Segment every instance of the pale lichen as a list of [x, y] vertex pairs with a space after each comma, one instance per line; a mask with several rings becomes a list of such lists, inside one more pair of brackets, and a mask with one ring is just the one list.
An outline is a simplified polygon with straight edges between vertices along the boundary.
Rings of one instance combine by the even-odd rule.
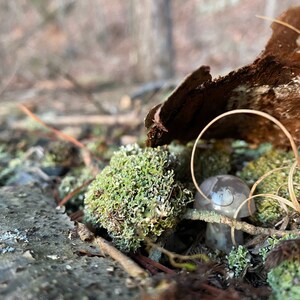
[[109, 166], [105, 167], [91, 184], [86, 195], [85, 204], [85, 212], [86, 220], [107, 229], [117, 247], [124, 251], [136, 250], [139, 247], [145, 236], [154, 238], [160, 235], [167, 229], [175, 226], [184, 212], [187, 204], [192, 201], [192, 193], [183, 187], [182, 184], [175, 180], [175, 175], [172, 167], [176, 159], [167, 151], [162, 148], [150, 148], [142, 149], [136, 145], [130, 145], [120, 148], [120, 150], [114, 153]]
[[266, 266], [269, 270], [267, 277], [267, 281], [272, 289], [272, 294], [270, 299], [300, 299], [300, 241], [299, 237], [293, 239], [281, 240], [274, 249], [270, 251], [266, 259]]
[[248, 268], [252, 266], [251, 260], [251, 256], [247, 248], [241, 245], [240, 244], [237, 248], [233, 248], [227, 256], [226, 255], [229, 270], [233, 271], [234, 275], [234, 277], [239, 277], [243, 275], [247, 270]]
[[270, 299], [300, 299], [300, 264], [298, 260], [292, 260], [288, 261], [285, 261], [278, 266], [272, 269], [268, 274], [268, 282], [272, 289], [273, 293]]

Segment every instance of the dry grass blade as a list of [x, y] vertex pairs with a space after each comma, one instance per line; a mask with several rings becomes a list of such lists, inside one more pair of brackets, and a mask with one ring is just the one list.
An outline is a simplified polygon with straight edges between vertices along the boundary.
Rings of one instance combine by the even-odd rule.
[[[275, 169], [267, 173], [258, 180], [253, 187], [251, 191], [250, 195], [239, 207], [235, 213], [234, 218], [235, 220], [242, 206], [251, 199], [260, 196], [269, 197], [278, 201], [290, 207], [296, 211], [300, 213], [300, 205], [297, 199], [294, 191], [293, 176], [296, 168], [300, 163], [300, 159], [297, 148], [296, 144], [291, 135], [284, 125], [275, 118], [267, 113], [255, 110], [245, 109], [237, 109], [222, 114], [215, 118], [207, 124], [199, 134], [194, 144], [192, 151], [190, 169], [191, 167], [191, 174], [193, 182], [198, 192], [205, 198], [211, 201], [201, 190], [197, 182], [195, 177], [194, 164], [194, 160], [196, 148], [198, 143], [200, 139], [210, 126], [222, 118], [230, 115], [237, 114], [242, 114], [242, 113], [258, 115], [268, 119], [277, 125], [285, 134], [289, 141], [295, 157], [295, 161], [291, 168], [289, 173], [288, 186], [289, 193], [291, 198], [292, 202], [277, 195], [270, 194], [266, 194], [252, 195], [258, 183], [260, 182], [271, 173], [275, 171]], [[232, 227], [231, 232], [232, 240], [234, 244], [236, 244], [234, 238], [234, 227]]]
[[200, 188], [197, 182], [195, 177], [194, 166], [194, 159], [196, 148], [198, 143], [201, 138], [211, 125], [215, 123], [219, 120], [227, 116], [237, 114], [242, 114], [242, 113], [258, 115], [266, 118], [273, 122], [282, 130], [289, 140], [291, 146], [297, 163], [298, 164], [300, 165], [300, 158], [299, 156], [297, 147], [291, 135], [284, 125], [275, 118], [272, 116], [266, 113], [260, 111], [248, 109], [236, 109], [238, 110], [233, 110], [222, 114], [215, 118], [207, 124], [199, 134], [196, 140], [195, 141], [192, 151], [190, 169], [191, 167], [191, 174], [193, 182], [197, 190], [201, 195], [207, 199], [209, 199], [203, 193]]
[[25, 106], [25, 105], [21, 104], [19, 106], [22, 111], [34, 120], [43, 126], [51, 131], [56, 135], [64, 140], [66, 140], [70, 142], [76, 146], [80, 148], [86, 148], [85, 145], [80, 142], [71, 136], [64, 133], [48, 125], [33, 113]]
[[[288, 166], [286, 167], [282, 167], [273, 169], [266, 173], [257, 180], [253, 185], [250, 191], [249, 198], [247, 199], [251, 199], [254, 193], [256, 188], [260, 182], [261, 182], [266, 178], [275, 172], [280, 170], [289, 168]], [[281, 201], [278, 202], [283, 206], [284, 211], [285, 210], [287, 210], [286, 205]], [[251, 214], [250, 204], [250, 200], [248, 203], [248, 210], [251, 216], [252, 212]], [[277, 196], [281, 187], [282, 189], [282, 186], [278, 187]]]
[[94, 176], [95, 176], [99, 173], [99, 169], [97, 165], [93, 164], [93, 160], [92, 158], [93, 156], [90, 150], [83, 144], [79, 141], [73, 137], [65, 133], [50, 126], [43, 121], [28, 109], [25, 105], [21, 104], [19, 106], [22, 111], [38, 123], [52, 132], [57, 136], [63, 140], [65, 140], [80, 148], [81, 150], [82, 158], [86, 166], [91, 169]]
[[83, 183], [83, 184], [76, 188], [63, 198], [58, 204], [59, 207], [60, 205], [60, 207], [66, 204], [70, 199], [76, 195], [85, 187], [91, 183], [94, 179], [95, 178], [88, 180]]
[[[233, 219], [236, 219], [240, 210], [247, 202], [250, 203], [250, 200], [256, 198], [260, 197], [269, 198], [273, 199], [277, 201], [285, 206], [288, 206], [295, 210], [297, 210], [296, 209], [292, 202], [284, 198], [277, 195], [271, 194], [258, 194], [256, 195], [252, 195], [243, 201], [237, 209], [233, 217]], [[234, 227], [232, 227], [231, 230], [231, 238], [234, 245], [236, 245], [236, 243], [234, 235]]]
[[299, 34], [300, 34], [300, 30], [293, 26], [285, 22], [280, 20], [274, 19], [270, 17], [258, 15], [256, 15], [257, 18], [261, 18], [262, 19], [271, 21], [275, 23], [280, 24], [294, 31]]
[[279, 171], [283, 169], [290, 168], [288, 167], [281, 167], [279, 168], [275, 168], [269, 171], [259, 178], [253, 185], [250, 191], [249, 197], [251, 197], [254, 193], [256, 188], [259, 184], [261, 182], [266, 178], [273, 173], [277, 171]]
[[294, 189], [293, 176], [298, 165], [297, 161], [295, 161], [292, 166], [289, 173], [288, 180], [288, 188], [290, 197], [295, 207], [295, 210], [299, 212], [300, 212], [300, 205], [296, 196], [295, 193]]

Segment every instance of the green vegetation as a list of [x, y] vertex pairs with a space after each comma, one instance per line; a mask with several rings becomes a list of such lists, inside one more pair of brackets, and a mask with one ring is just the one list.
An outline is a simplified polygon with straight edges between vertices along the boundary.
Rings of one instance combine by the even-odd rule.
[[[295, 235], [286, 235], [280, 238], [273, 236], [268, 238], [261, 246], [257, 254], [257, 249], [249, 250], [243, 246], [238, 246], [238, 248], [234, 248], [226, 257], [229, 270], [233, 271], [235, 277], [244, 277], [249, 267], [252, 267], [252, 270], [261, 270], [260, 278], [265, 280], [270, 286], [272, 290], [272, 294], [269, 299], [277, 300], [286, 299], [300, 299], [300, 262], [299, 258], [300, 242], [299, 236]], [[262, 270], [260, 266], [264, 266], [264, 271]]]
[[74, 146], [74, 145], [69, 142], [65, 142], [60, 140], [58, 141], [54, 141], [49, 143], [47, 150], [43, 159], [43, 166], [52, 166], [56, 165], [65, 166], [69, 166], [73, 167], [79, 164], [80, 160], [77, 149]]
[[107, 229], [117, 247], [124, 251], [136, 250], [139, 246], [144, 236], [155, 238], [160, 235], [164, 230], [174, 227], [180, 219], [180, 215], [184, 212], [187, 204], [193, 200], [192, 193], [183, 187], [181, 183], [175, 180], [175, 175], [173, 169], [176, 160], [175, 156], [162, 148], [150, 148], [142, 149], [136, 145], [130, 145], [120, 148], [120, 150], [114, 153], [109, 166], [105, 167], [91, 184], [86, 195], [85, 204], [85, 212], [86, 220]]
[[[287, 183], [289, 171], [291, 166], [294, 161], [294, 157], [292, 152], [286, 152], [282, 150], [271, 150], [259, 158], [248, 164], [239, 175], [249, 186], [253, 185], [261, 176], [274, 169], [284, 167], [281, 169], [273, 172], [262, 181], [257, 187], [255, 194], [271, 194], [280, 196], [286, 199], [290, 199]], [[266, 226], [272, 226], [281, 220], [285, 213], [281, 206], [276, 200], [269, 197], [260, 197], [255, 199], [257, 210], [253, 217], [259, 223]], [[300, 181], [300, 171], [298, 170], [294, 176], [294, 182], [299, 183]], [[299, 185], [295, 185], [295, 191], [297, 196], [300, 196], [300, 189]]]
[[292, 260], [287, 260], [283, 262], [276, 267], [271, 270], [268, 274], [268, 278], [267, 280], [273, 292], [271, 299], [300, 299], [300, 262], [296, 258]]
[[[225, 143], [216, 143], [209, 145], [205, 145], [204, 149], [199, 148], [196, 150], [194, 163], [195, 175], [196, 178], [199, 183], [212, 176], [228, 174], [231, 168], [230, 154], [227, 147]], [[192, 181], [191, 174], [190, 165], [193, 143], [190, 143], [186, 145], [182, 145], [174, 142], [168, 146], [169, 151], [177, 157], [178, 157], [178, 163], [176, 166], [175, 172], [178, 179], [183, 182], [187, 182]]]
[[236, 277], [240, 277], [246, 271], [248, 267], [252, 266], [251, 261], [251, 256], [248, 250], [244, 246], [240, 245], [236, 248], [232, 249], [230, 253], [226, 256], [228, 264], [228, 268], [234, 272], [234, 276]]
[[72, 211], [76, 211], [80, 209], [83, 209], [84, 195], [87, 190], [87, 187], [83, 187], [81, 186], [89, 180], [93, 179], [93, 176], [89, 168], [79, 167], [81, 168], [75, 168], [68, 173], [62, 180], [59, 186], [59, 195], [60, 199], [62, 199], [77, 188], [80, 188], [78, 192], [68, 201], [67, 205], [67, 209]]

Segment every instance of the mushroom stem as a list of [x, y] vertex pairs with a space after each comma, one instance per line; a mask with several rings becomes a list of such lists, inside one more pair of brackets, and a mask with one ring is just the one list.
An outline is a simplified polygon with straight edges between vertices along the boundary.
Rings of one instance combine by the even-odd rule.
[[[213, 223], [208, 223], [207, 226], [206, 233], [206, 237], [205, 241], [207, 246], [211, 248], [216, 248], [227, 253], [229, 253], [234, 245], [232, 241], [231, 234], [231, 228], [228, 226], [223, 224]], [[235, 230], [234, 234], [236, 243], [239, 245], [243, 244], [244, 240], [242, 231], [236, 230]]]

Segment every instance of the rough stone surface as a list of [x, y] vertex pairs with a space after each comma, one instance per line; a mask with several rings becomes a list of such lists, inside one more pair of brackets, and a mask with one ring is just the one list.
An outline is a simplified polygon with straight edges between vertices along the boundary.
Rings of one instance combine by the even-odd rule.
[[138, 298], [138, 289], [128, 289], [125, 282], [128, 276], [115, 262], [108, 258], [95, 256], [91, 257], [79, 255], [79, 250], [95, 251], [91, 246], [81, 241], [76, 237], [71, 237], [74, 225], [63, 211], [55, 209], [55, 201], [44, 195], [40, 189], [27, 186], [23, 187], [5, 187], [0, 189], [0, 210], [1, 214], [0, 223], [0, 299], [134, 299]]

